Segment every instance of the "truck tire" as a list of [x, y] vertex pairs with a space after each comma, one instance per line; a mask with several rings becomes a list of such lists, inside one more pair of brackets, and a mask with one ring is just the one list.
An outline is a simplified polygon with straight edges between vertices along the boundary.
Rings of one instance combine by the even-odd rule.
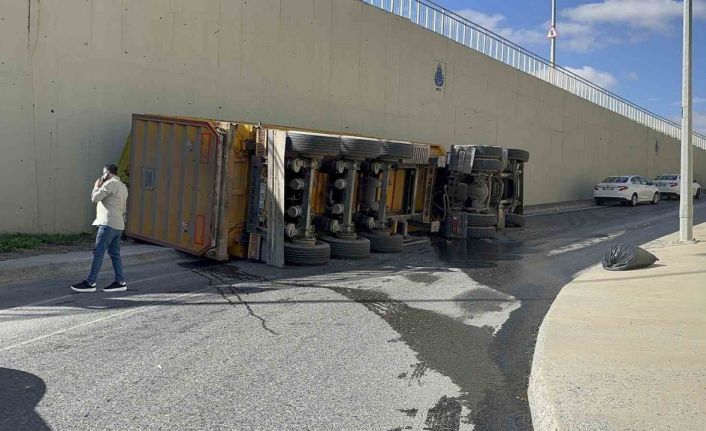
[[468, 226], [481, 227], [488, 227], [497, 225], [498, 221], [498, 218], [496, 214], [485, 214], [471, 213], [467, 213]]
[[521, 162], [528, 162], [529, 160], [529, 152], [525, 150], [519, 149], [508, 149], [508, 159], [511, 160], [515, 160]]
[[516, 214], [510, 213], [505, 215], [505, 222], [507, 227], [520, 227], [524, 226], [526, 222], [526, 218], [525, 216], [521, 214]]
[[330, 246], [332, 258], [347, 259], [361, 259], [369, 257], [371, 244], [367, 238], [361, 237], [352, 240], [348, 239], [339, 238], [331, 236], [323, 236], [320, 240], [327, 242]]
[[475, 157], [486, 158], [503, 159], [503, 148], [498, 146], [476, 145], [475, 148]]
[[404, 239], [402, 235], [397, 234], [381, 233], [362, 233], [360, 234], [370, 241], [370, 245], [371, 251], [379, 253], [393, 253], [402, 252], [404, 245]]
[[474, 171], [501, 172], [503, 169], [503, 164], [502, 160], [498, 159], [490, 159], [476, 158], [474, 160], [472, 170]]
[[467, 229], [467, 238], [472, 239], [494, 238], [496, 233], [496, 227], [473, 227], [469, 226]]
[[414, 154], [414, 147], [411, 143], [399, 141], [381, 141], [381, 151], [380, 158], [388, 160], [399, 160], [412, 158]]
[[374, 159], [379, 157], [381, 153], [381, 143], [379, 140], [371, 139], [347, 137], [341, 137], [341, 155], [349, 157], [347, 158], [364, 159]]
[[286, 150], [305, 156], [317, 157], [332, 156], [336, 156], [340, 154], [341, 150], [341, 141], [340, 137], [333, 135], [327, 135], [303, 132], [289, 132], [286, 141]]
[[284, 257], [286, 265], [303, 266], [309, 266], [324, 265], [330, 261], [331, 249], [328, 243], [317, 241], [313, 244], [306, 244], [294, 243], [288, 241], [284, 243]]

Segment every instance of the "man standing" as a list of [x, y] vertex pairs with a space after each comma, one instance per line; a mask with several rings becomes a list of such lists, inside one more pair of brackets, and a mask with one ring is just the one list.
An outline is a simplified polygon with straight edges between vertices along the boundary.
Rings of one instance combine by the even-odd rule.
[[120, 240], [124, 227], [124, 218], [128, 193], [127, 187], [122, 183], [117, 175], [117, 166], [110, 164], [103, 167], [103, 176], [97, 180], [91, 193], [91, 202], [96, 204], [96, 218], [92, 224], [98, 227], [95, 243], [93, 263], [88, 277], [82, 282], [71, 286], [71, 289], [77, 292], [96, 292], [96, 280], [102, 265], [106, 248], [111, 259], [115, 275], [115, 280], [111, 285], [104, 287], [103, 291], [109, 292], [124, 291], [128, 288], [123, 276], [120, 252]]

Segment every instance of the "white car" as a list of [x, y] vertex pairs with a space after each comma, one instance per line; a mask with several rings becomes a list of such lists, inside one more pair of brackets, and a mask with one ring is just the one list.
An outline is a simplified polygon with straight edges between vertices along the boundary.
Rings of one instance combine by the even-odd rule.
[[[669, 199], [673, 197], [679, 198], [680, 194], [680, 184], [681, 176], [678, 174], [665, 174], [656, 177], [654, 181], [658, 188], [661, 196]], [[692, 184], [692, 191], [694, 199], [700, 199], [702, 191], [700, 184], [694, 180]]]
[[608, 202], [620, 202], [624, 204], [628, 203], [632, 206], [636, 206], [639, 202], [649, 202], [653, 204], [657, 204], [660, 198], [660, 194], [656, 185], [642, 176], [634, 175], [609, 176], [598, 184], [594, 186], [594, 198], [598, 206]]

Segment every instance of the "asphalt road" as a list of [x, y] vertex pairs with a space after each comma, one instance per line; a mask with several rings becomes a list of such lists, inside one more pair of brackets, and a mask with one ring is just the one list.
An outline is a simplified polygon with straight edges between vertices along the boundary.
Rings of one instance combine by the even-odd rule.
[[[187, 257], [126, 269], [131, 290], [121, 293], [74, 294], [66, 287], [82, 275], [0, 287], [0, 430], [182, 429], [441, 430], [531, 430], [526, 390], [537, 329], [557, 293], [576, 273], [599, 261], [609, 243], [640, 244], [677, 230], [677, 202], [662, 202], [657, 206], [615, 207], [531, 217], [525, 229], [504, 231], [496, 240], [464, 241], [434, 240], [432, 244], [412, 247], [397, 255], [378, 255], [363, 261], [337, 261], [323, 269], [274, 269], [244, 261], [220, 265]], [[706, 202], [699, 202], [695, 211], [697, 222], [706, 222]], [[98, 284], [111, 282], [107, 274]]]

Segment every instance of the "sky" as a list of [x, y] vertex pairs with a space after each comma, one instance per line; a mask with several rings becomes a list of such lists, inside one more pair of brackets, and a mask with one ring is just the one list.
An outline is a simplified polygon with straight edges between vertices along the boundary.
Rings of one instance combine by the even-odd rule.
[[[557, 0], [557, 46], [556, 63], [636, 104], [671, 120], [681, 123], [682, 2], [675, 0]], [[549, 41], [546, 37], [551, 15], [551, 0], [436, 0], [437, 3], [545, 58], [549, 58]], [[706, 135], [706, 0], [693, 0], [694, 7], [693, 34], [693, 102], [694, 130]]]

